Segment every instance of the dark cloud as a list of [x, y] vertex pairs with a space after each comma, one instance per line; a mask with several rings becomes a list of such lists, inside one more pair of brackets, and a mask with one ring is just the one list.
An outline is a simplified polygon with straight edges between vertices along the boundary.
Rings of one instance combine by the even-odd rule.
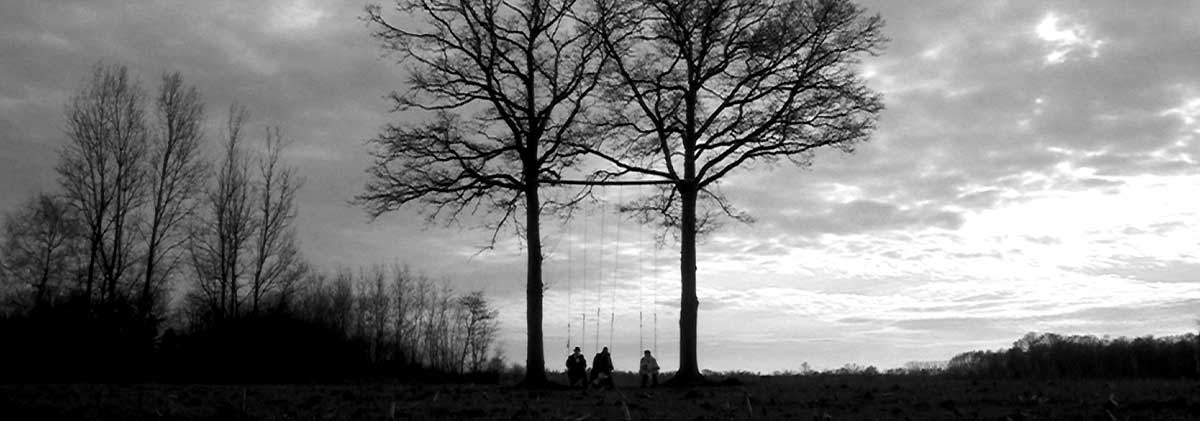
[[1160, 259], [1147, 256], [1114, 256], [1106, 264], [1080, 269], [1084, 273], [1099, 275], [1112, 275], [1135, 279], [1147, 282], [1163, 282], [1174, 283], [1179, 282], [1200, 284], [1200, 262], [1180, 260]]
[[[1133, 308], [1126, 306], [1103, 306], [1081, 310], [1063, 315], [1060, 319], [1067, 320], [1066, 324], [1074, 323], [1080, 331], [1092, 330], [1088, 333], [1142, 336], [1155, 333], [1128, 328], [1131, 326], [1140, 326], [1151, 325], [1157, 322], [1164, 326], [1187, 326], [1189, 322], [1194, 322], [1194, 310], [1200, 307], [1200, 299], [1193, 298], [1177, 300], [1155, 305], [1149, 305]], [[1096, 332], [1097, 320], [1112, 321], [1116, 332]], [[1181, 334], [1187, 331], [1170, 331], [1160, 332], [1157, 334]]]
[[964, 332], [968, 331], [979, 333], [983, 331], [1002, 332], [1008, 332], [1008, 329], [997, 326], [994, 320], [988, 318], [968, 317], [954, 317], [950, 318], [937, 318], [902, 320], [893, 323], [890, 325], [903, 329], [930, 332], [946, 333], [947, 332]]
[[1027, 236], [1025, 239], [1030, 242], [1038, 244], [1047, 245], [1054, 245], [1061, 244], [1061, 240], [1057, 238], [1049, 236]]

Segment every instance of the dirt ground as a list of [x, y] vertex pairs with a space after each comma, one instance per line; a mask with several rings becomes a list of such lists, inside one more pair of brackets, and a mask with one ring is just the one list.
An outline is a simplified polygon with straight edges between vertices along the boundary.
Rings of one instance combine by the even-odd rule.
[[825, 376], [771, 377], [739, 377], [740, 384], [686, 388], [641, 389], [630, 383], [616, 390], [530, 391], [503, 386], [362, 384], [344, 385], [179, 385], [164, 384], [94, 385], [0, 385], [0, 420], [41, 419], [118, 420], [154, 419], [355, 420], [427, 419], [555, 419], [578, 420], [630, 419], [783, 419], [822, 420], [859, 419], [985, 419], [989, 420], [1070, 419], [1133, 420], [1200, 419], [1200, 380], [1120, 380], [995, 381], [916, 376]]

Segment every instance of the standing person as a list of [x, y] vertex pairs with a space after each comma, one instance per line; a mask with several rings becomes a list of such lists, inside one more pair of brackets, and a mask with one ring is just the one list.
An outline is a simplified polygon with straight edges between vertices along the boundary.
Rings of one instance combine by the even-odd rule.
[[586, 389], [587, 385], [587, 364], [586, 357], [581, 352], [580, 347], [575, 347], [573, 353], [569, 355], [566, 361], [567, 373], [569, 381], [569, 387], [574, 387], [577, 381], [581, 386]]
[[646, 388], [648, 381], [652, 379], [652, 384], [655, 388], [658, 384], [658, 373], [660, 368], [655, 358], [651, 354], [651, 350], [645, 350], [644, 355], [641, 359], [640, 364], [639, 373], [641, 377], [641, 387]]
[[600, 353], [596, 354], [593, 360], [590, 381], [594, 383], [598, 386], [606, 384], [609, 388], [613, 387], [612, 373], [614, 369], [611, 356], [607, 347], [604, 347]]

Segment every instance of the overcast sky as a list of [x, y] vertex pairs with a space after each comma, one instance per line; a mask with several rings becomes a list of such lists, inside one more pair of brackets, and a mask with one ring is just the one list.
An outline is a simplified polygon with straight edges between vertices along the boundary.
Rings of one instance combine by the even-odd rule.
[[[909, 361], [945, 360], [961, 351], [1002, 348], [1029, 331], [1121, 336], [1180, 334], [1195, 329], [1200, 302], [1200, 2], [1003, 2], [864, 1], [860, 3], [883, 16], [891, 42], [883, 55], [863, 63], [870, 84], [885, 94], [886, 107], [875, 136], [853, 154], [824, 153], [807, 169], [754, 167], [730, 177], [721, 189], [758, 220], [753, 225], [727, 224], [699, 246], [700, 360], [702, 368], [762, 371], [857, 364], [890, 367]], [[365, 184], [366, 140], [394, 118], [382, 96], [403, 87], [404, 69], [382, 55], [361, 20], [363, 1], [69, 1], [9, 0], [0, 5], [0, 210], [8, 211], [32, 194], [56, 189], [55, 161], [63, 143], [63, 106], [97, 62], [127, 66], [152, 89], [163, 71], [178, 71], [203, 93], [209, 108], [211, 141], [219, 136], [215, 123], [233, 100], [250, 108], [255, 133], [267, 124], [280, 125], [294, 143], [286, 157], [308, 181], [300, 193], [298, 222], [305, 255], [325, 270], [397, 261], [466, 290], [484, 289], [502, 310], [504, 351], [511, 361], [524, 362], [524, 254], [511, 229], [493, 251], [476, 254], [489, 233], [462, 227], [426, 227], [415, 211], [392, 213], [370, 223], [362, 210], [346, 204]], [[651, 348], [657, 331], [657, 353], [664, 368], [677, 366], [678, 270], [676, 244], [654, 251], [649, 232], [598, 207], [567, 225], [548, 221], [546, 332], [548, 367], [565, 355], [568, 311], [572, 316], [573, 345], [594, 346], [596, 306], [601, 307], [601, 342], [608, 345], [611, 319], [617, 368], [634, 369], [639, 346]], [[638, 190], [608, 191], [609, 200], [633, 198]], [[587, 339], [582, 339], [579, 318], [588, 313]]]

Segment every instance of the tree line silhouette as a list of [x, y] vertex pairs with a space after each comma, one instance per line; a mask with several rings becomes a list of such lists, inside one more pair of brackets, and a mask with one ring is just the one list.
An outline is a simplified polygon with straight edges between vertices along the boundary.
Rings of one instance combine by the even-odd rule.
[[0, 240], [0, 343], [0, 359], [14, 363], [0, 374], [0, 381], [297, 381], [387, 377], [457, 376], [499, 370], [502, 360], [494, 347], [498, 314], [481, 291], [462, 293], [401, 267], [342, 268], [330, 277], [308, 263], [300, 252], [294, 225], [297, 207], [294, 197], [304, 181], [283, 158], [288, 143], [280, 127], [265, 127], [261, 148], [247, 145], [249, 113], [243, 107], [231, 105], [213, 158], [206, 157], [205, 106], [199, 93], [176, 73], [164, 74], [153, 97], [123, 66], [98, 65], [65, 107], [66, 138], [57, 169], [60, 190], [38, 194], [5, 215]]
[[945, 372], [949, 374], [979, 377], [1017, 378], [1200, 378], [1200, 337], [1193, 333], [1174, 336], [1126, 338], [1100, 338], [1090, 335], [1065, 335], [1030, 332], [1017, 341], [1007, 350], [969, 352], [956, 355], [950, 360]]

